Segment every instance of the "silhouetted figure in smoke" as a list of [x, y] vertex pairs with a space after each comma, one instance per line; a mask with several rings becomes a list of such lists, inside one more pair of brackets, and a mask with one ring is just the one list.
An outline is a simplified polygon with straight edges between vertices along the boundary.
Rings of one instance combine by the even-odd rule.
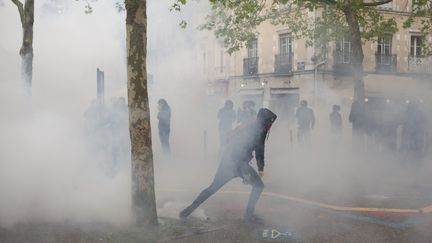
[[237, 113], [237, 122], [243, 124], [253, 122], [255, 119], [257, 114], [255, 110], [255, 102], [251, 101], [252, 100], [248, 100], [243, 102], [243, 109], [239, 109]]
[[130, 149], [130, 143], [128, 125], [128, 108], [124, 97], [112, 99], [111, 109], [109, 111], [109, 117], [108, 117], [110, 125], [112, 138], [112, 157], [115, 169], [120, 166], [119, 162], [126, 162], [127, 160], [126, 158], [129, 153]]
[[227, 139], [227, 135], [231, 132], [232, 128], [232, 124], [233, 124], [236, 118], [236, 116], [235, 112], [233, 108], [233, 103], [231, 100], [227, 100], [224, 105], [224, 107], [219, 110], [217, 116], [219, 120], [219, 130], [220, 144], [222, 145], [226, 144]]
[[84, 125], [85, 127], [85, 131], [87, 135], [94, 135], [98, 126], [99, 126], [100, 120], [100, 107], [97, 102], [96, 100], [92, 100], [92, 101], [89, 108], [88, 107], [84, 114], [85, 121]]
[[310, 143], [310, 134], [315, 124], [315, 119], [313, 109], [309, 108], [306, 100], [302, 100], [300, 103], [300, 107], [298, 107], [296, 111], [296, 115], [298, 126], [298, 139], [299, 143], [304, 143], [307, 145], [311, 144]]
[[[193, 211], [207, 199], [221, 188], [225, 184], [232, 179], [237, 177], [241, 177], [244, 183], [252, 185], [252, 190], [249, 199], [245, 214], [245, 221], [252, 223], [259, 223], [262, 221], [254, 215], [255, 206], [262, 192], [264, 185], [261, 179], [264, 169], [264, 155], [265, 141], [270, 128], [277, 116], [271, 111], [265, 108], [259, 110], [255, 122], [237, 128], [230, 137], [214, 179], [211, 185], [200, 193], [198, 197], [194, 200], [192, 204], [180, 212], [180, 217], [185, 218], [190, 215]], [[252, 152], [255, 151], [255, 156], [258, 168], [258, 174], [249, 163], [253, 157]]]
[[390, 100], [387, 100], [383, 110], [381, 110], [380, 131], [382, 149], [381, 151], [388, 155], [396, 156], [397, 147], [398, 135], [398, 128], [401, 123], [401, 115], [399, 111], [401, 109], [394, 103], [390, 103]]
[[354, 101], [352, 104], [349, 116], [349, 120], [352, 124], [352, 146], [354, 151], [360, 151], [364, 149], [364, 142], [362, 136], [363, 136], [365, 115], [363, 107], [360, 103], [359, 101]]
[[426, 129], [427, 122], [426, 117], [420, 109], [416, 104], [410, 103], [407, 108], [403, 115], [402, 122], [402, 136], [400, 150], [405, 153], [405, 158], [409, 160], [412, 159], [416, 159], [420, 158], [425, 147], [426, 141], [427, 127]]
[[331, 132], [338, 135], [341, 134], [342, 130], [342, 117], [340, 113], [339, 114], [340, 108], [340, 106], [338, 105], [333, 105], [332, 109], [334, 110], [329, 115], [331, 127]]
[[158, 109], [159, 111], [157, 117], [159, 121], [158, 123], [159, 135], [163, 153], [166, 155], [170, 155], [171, 153], [169, 141], [170, 131], [171, 109], [166, 100], [164, 99], [159, 99], [158, 104]]
[[387, 114], [384, 114], [388, 116], [383, 122], [383, 123], [381, 127], [381, 137], [383, 148], [383, 152], [395, 154], [397, 150], [397, 130], [399, 125], [399, 121], [395, 115], [391, 116]]
[[379, 108], [379, 103], [375, 101], [366, 101], [364, 104], [363, 111], [364, 113], [363, 118], [362, 131], [363, 133], [362, 140], [365, 150], [369, 154], [381, 152], [380, 151], [382, 143], [384, 129], [383, 124], [383, 116], [384, 110], [381, 108]]
[[104, 105], [97, 101], [98, 100], [93, 100], [89, 108], [85, 111], [84, 115], [85, 121], [85, 130], [86, 134], [91, 142], [92, 150], [99, 152], [107, 153], [110, 149], [110, 132], [109, 125], [108, 112]]

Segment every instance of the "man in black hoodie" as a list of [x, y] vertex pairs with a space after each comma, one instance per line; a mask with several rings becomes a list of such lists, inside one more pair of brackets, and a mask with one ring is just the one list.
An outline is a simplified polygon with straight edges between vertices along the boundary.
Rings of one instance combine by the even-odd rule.
[[[252, 190], [249, 199], [245, 214], [245, 221], [252, 223], [261, 223], [261, 219], [255, 216], [254, 212], [255, 206], [259, 198], [264, 187], [261, 177], [264, 175], [264, 156], [265, 140], [271, 126], [274, 122], [277, 116], [273, 112], [265, 108], [259, 110], [255, 122], [236, 129], [230, 137], [214, 179], [211, 185], [202, 191], [190, 206], [180, 212], [180, 218], [185, 218], [191, 214], [194, 210], [212, 195], [218, 191], [222, 186], [232, 179], [237, 177], [241, 177], [244, 183], [252, 185]], [[249, 163], [253, 157], [252, 153], [254, 150], [258, 169], [258, 174], [255, 170]]]

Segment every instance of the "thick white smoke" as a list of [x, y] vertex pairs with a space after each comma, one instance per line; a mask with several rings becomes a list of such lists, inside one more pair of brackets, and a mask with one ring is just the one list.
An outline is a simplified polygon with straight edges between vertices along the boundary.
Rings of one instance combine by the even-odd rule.
[[[124, 224], [130, 220], [130, 166], [127, 160], [115, 175], [109, 172], [110, 155], [92, 150], [91, 140], [84, 130], [84, 113], [96, 97], [96, 67], [105, 71], [106, 102], [109, 106], [111, 97], [126, 97], [125, 13], [117, 13], [114, 1], [93, 1], [93, 14], [86, 15], [82, 4], [75, 2], [62, 5], [61, 13], [44, 8], [51, 0], [37, 1], [35, 22], [33, 91], [31, 99], [22, 96], [20, 81], [20, 58], [18, 54], [22, 32], [16, 7], [6, 1], [0, 2], [0, 68], [0, 226], [31, 221], [105, 221]], [[211, 102], [206, 98], [206, 79], [202, 69], [202, 56], [209, 39], [195, 27], [203, 21], [200, 17], [209, 6], [192, 1], [180, 14], [169, 11], [170, 1], [148, 0], [148, 55], [149, 89], [157, 196], [161, 216], [175, 217], [178, 211], [211, 182], [218, 165], [217, 109], [223, 106], [224, 98]], [[348, 121], [350, 101], [338, 93], [329, 85], [323, 84], [320, 88], [320, 105], [314, 107], [317, 123], [312, 133], [311, 147], [307, 150], [296, 142], [297, 126], [278, 119], [272, 128], [266, 145], [265, 190], [316, 200], [331, 199], [335, 202], [353, 202], [365, 195], [385, 192], [395, 196], [402, 187], [429, 183], [430, 166], [425, 162], [416, 167], [401, 163], [401, 154], [353, 154], [351, 148], [351, 125]], [[171, 133], [172, 158], [162, 157], [157, 125], [157, 100], [164, 97], [172, 108]], [[333, 104], [342, 105], [343, 135], [336, 141], [330, 132], [329, 115]], [[234, 180], [224, 189], [249, 190], [240, 180]], [[182, 18], [189, 23], [184, 31], [178, 25]], [[206, 210], [197, 212], [197, 217], [207, 218]], [[235, 104], [235, 111], [242, 104]], [[204, 133], [207, 140], [204, 148]], [[307, 89], [300, 92], [309, 93]]]
[[4, 3], [0, 10], [0, 31], [2, 35], [0, 43], [0, 63], [2, 71], [0, 75], [0, 130], [1, 134], [0, 173], [0, 225], [8, 226], [21, 222], [36, 221], [61, 222], [65, 220], [88, 221], [105, 221], [115, 223], [124, 223], [129, 221], [130, 215], [129, 168], [126, 164], [114, 177], [108, 173], [110, 167], [108, 158], [92, 150], [91, 142], [84, 130], [84, 113], [92, 100], [96, 98], [96, 67], [105, 70], [107, 97], [126, 95], [124, 23], [124, 13], [118, 13], [113, 2], [94, 2], [95, 13], [88, 15], [84, 14], [83, 6], [77, 2], [72, 2], [36, 1], [34, 31], [34, 57], [32, 97], [24, 97], [20, 80], [20, 58], [18, 54], [21, 40], [21, 30], [17, 8], [10, 2]]

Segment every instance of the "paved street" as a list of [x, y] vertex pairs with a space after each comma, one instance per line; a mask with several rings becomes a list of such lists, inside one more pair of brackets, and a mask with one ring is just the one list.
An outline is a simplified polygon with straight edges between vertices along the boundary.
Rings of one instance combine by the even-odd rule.
[[388, 216], [374, 217], [359, 214], [343, 213], [310, 206], [300, 203], [295, 203], [269, 196], [263, 196], [260, 201], [256, 212], [266, 221], [264, 226], [253, 226], [243, 223], [241, 218], [248, 194], [234, 194], [221, 192], [210, 199], [202, 207], [211, 222], [218, 226], [215, 230], [179, 238], [171, 242], [266, 242], [270, 241], [289, 242], [405, 242], [430, 242], [432, 235], [429, 228], [432, 218], [429, 214], [415, 217], [394, 217]]

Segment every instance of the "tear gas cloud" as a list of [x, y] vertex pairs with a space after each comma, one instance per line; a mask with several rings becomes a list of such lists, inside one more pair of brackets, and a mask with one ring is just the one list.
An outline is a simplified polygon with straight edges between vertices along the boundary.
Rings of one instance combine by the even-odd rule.
[[[16, 7], [11, 3], [0, 7], [0, 29], [3, 35], [0, 45], [1, 114], [0, 119], [1, 128], [0, 187], [0, 226], [9, 226], [24, 222], [59, 222], [70, 221], [85, 222], [104, 221], [116, 224], [129, 223], [131, 218], [130, 205], [130, 166], [127, 152], [113, 173], [111, 153], [101, 148], [100, 139], [121, 140], [110, 133], [101, 138], [88, 131], [86, 118], [96, 98], [96, 67], [105, 72], [105, 102], [108, 110], [114, 97], [126, 97], [126, 64], [125, 13], [116, 11], [115, 1], [92, 1], [93, 14], [85, 14], [83, 4], [75, 1], [37, 1], [35, 8], [33, 82], [31, 98], [25, 98], [20, 79], [21, 60], [18, 54], [21, 40], [21, 27]], [[202, 141], [203, 121], [205, 116], [195, 118], [194, 127], [199, 132], [182, 130], [182, 124], [191, 123], [191, 118], [200, 107], [193, 106], [203, 99], [205, 85], [193, 66], [186, 61], [191, 57], [188, 50], [197, 43], [193, 36], [200, 35], [195, 28], [181, 29], [178, 25], [182, 18], [189, 21], [188, 11], [206, 8], [207, 6], [194, 5], [185, 8], [181, 16], [169, 11], [170, 2], [150, 1], [148, 5], [149, 59], [148, 57], [149, 73], [155, 80], [149, 85], [151, 113], [155, 118], [157, 111], [157, 100], [164, 96], [173, 108], [173, 138], [188, 138], [196, 144]], [[172, 139], [174, 151], [183, 162], [202, 158], [202, 149], [197, 156], [182, 151], [190, 148], [190, 143], [185, 143], [178, 139]], [[161, 162], [156, 118], [152, 120], [155, 154], [156, 174], [165, 174], [158, 167]], [[160, 204], [162, 215], [172, 215], [172, 209], [165, 210], [166, 205], [179, 204]], [[171, 184], [160, 177], [158, 187], [169, 188]]]
[[106, 159], [103, 154], [92, 151], [88, 136], [84, 130], [84, 112], [95, 97], [96, 83], [96, 67], [104, 70], [108, 85], [106, 97], [126, 95], [126, 79], [124, 31], [124, 13], [118, 13], [112, 2], [102, 1], [93, 3], [97, 11], [90, 15], [84, 14], [83, 6], [76, 2], [36, 1], [34, 31], [34, 56], [32, 98], [24, 98], [20, 78], [20, 69], [21, 61], [18, 55], [22, 36], [18, 12], [15, 5], [8, 1], [0, 9], [0, 31], [2, 35], [0, 43], [0, 63], [1, 109], [0, 121], [1, 127], [0, 184], [0, 224], [6, 227], [20, 222], [37, 221], [62, 221], [67, 220], [86, 221], [97, 220], [118, 223], [128, 222], [130, 216], [129, 181], [129, 170], [124, 169], [113, 177], [108, 177], [106, 173]]
[[[15, 6], [7, 3], [0, 7], [0, 31], [5, 34], [0, 41], [0, 93], [0, 127], [1, 131], [0, 176], [0, 225], [12, 225], [19, 222], [76, 220], [81, 221], [105, 221], [122, 224], [130, 221], [130, 164], [124, 157], [115, 174], [109, 173], [110, 154], [93, 149], [93, 141], [84, 130], [84, 114], [96, 96], [96, 68], [101, 68], [105, 73], [106, 101], [109, 106], [111, 97], [126, 97], [125, 14], [117, 12], [113, 1], [92, 1], [94, 13], [86, 15], [80, 3], [67, 3], [60, 14], [43, 9], [51, 1], [38, 1], [35, 10], [34, 64], [33, 85], [31, 102], [21, 96], [19, 80], [20, 66], [19, 50], [21, 34], [19, 19]], [[209, 34], [195, 29], [202, 19], [197, 14], [209, 9], [205, 3], [192, 1], [180, 14], [169, 11], [170, 1], [148, 1], [148, 57], [149, 89], [157, 198], [160, 216], [176, 217], [181, 208], [192, 201], [194, 196], [210, 184], [218, 164], [219, 143], [216, 114], [225, 99], [209, 100], [206, 94], [207, 79], [198, 64]], [[297, 126], [294, 120], [289, 121], [278, 119], [272, 128], [266, 145], [265, 190], [316, 200], [332, 198], [345, 202], [354, 202], [364, 195], [386, 191], [397, 195], [401, 187], [408, 187], [415, 180], [418, 185], [430, 183], [428, 176], [432, 169], [428, 162], [430, 151], [415, 167], [404, 163], [401, 154], [376, 152], [352, 153], [351, 142], [351, 126], [347, 120], [351, 103], [334, 91], [330, 84], [320, 84], [320, 105], [313, 106], [317, 122], [312, 134], [311, 144], [308, 150], [296, 142]], [[157, 101], [164, 97], [172, 108], [171, 139], [172, 157], [162, 157], [157, 126]], [[335, 141], [330, 131], [329, 115], [332, 103], [342, 106], [343, 134]], [[226, 184], [226, 189], [249, 190], [239, 179]], [[188, 27], [182, 30], [178, 25], [182, 18], [188, 22]], [[195, 216], [205, 218], [205, 210], [200, 209]], [[257, 213], [266, 206], [259, 203]], [[206, 131], [206, 148], [203, 140]], [[235, 103], [235, 109], [242, 106]], [[400, 113], [406, 108], [401, 106]]]

